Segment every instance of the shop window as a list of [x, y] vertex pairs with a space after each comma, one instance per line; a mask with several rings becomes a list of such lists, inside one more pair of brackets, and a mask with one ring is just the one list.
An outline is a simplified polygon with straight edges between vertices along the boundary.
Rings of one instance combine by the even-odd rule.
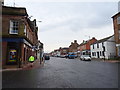
[[18, 34], [19, 24], [19, 22], [15, 20], [10, 20], [10, 29], [9, 33], [12, 34]]

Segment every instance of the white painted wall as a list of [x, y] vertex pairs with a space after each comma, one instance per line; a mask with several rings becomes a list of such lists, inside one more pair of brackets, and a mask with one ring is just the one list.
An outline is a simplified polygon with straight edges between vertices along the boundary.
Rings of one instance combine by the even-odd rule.
[[115, 56], [116, 54], [115, 46], [115, 42], [112, 41], [115, 41], [113, 36], [112, 38], [111, 36], [111, 38], [107, 40], [106, 47], [107, 53], [106, 51], [106, 55], [107, 59], [110, 55]]
[[[97, 44], [94, 44], [94, 50], [92, 44], [91, 46], [91, 57], [94, 58], [98, 58], [97, 52], [99, 52], [99, 54], [100, 58], [104, 58], [103, 53], [101, 57], [100, 52], [102, 53], [103, 50], [102, 43], [99, 43], [99, 48], [97, 48]], [[96, 54], [96, 56], [92, 56], [92, 52], [95, 52]], [[106, 43], [107, 42], [104, 42], [104, 46]]]
[[[114, 43], [115, 39], [114, 41], [114, 36], [112, 37], [106, 41], [104, 42], [105, 50], [105, 58], [108, 59], [110, 55], [113, 56], [117, 55], [116, 54], [115, 49], [115, 41]], [[90, 46], [91, 50], [91, 58], [98, 58], [97, 52], [99, 52], [99, 56], [100, 54], [100, 50], [102, 54], [103, 55], [99, 57], [102, 58], [104, 58], [102, 51], [103, 51], [102, 43], [103, 42], [99, 43], [99, 48], [97, 48], [97, 44], [94, 44], [94, 48], [93, 50], [93, 45]], [[92, 52], [96, 52], [96, 56], [92, 56]]]

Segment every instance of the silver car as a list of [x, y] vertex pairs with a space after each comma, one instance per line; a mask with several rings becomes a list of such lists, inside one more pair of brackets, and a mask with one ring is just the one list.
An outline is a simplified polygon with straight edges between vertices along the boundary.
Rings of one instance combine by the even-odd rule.
[[91, 57], [88, 55], [81, 55], [80, 58], [80, 60], [87, 60], [91, 61]]

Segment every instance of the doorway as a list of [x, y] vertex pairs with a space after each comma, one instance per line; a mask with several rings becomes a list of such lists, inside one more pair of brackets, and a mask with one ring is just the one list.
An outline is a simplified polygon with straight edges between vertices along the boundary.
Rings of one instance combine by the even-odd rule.
[[97, 58], [100, 58], [99, 52], [97, 52]]

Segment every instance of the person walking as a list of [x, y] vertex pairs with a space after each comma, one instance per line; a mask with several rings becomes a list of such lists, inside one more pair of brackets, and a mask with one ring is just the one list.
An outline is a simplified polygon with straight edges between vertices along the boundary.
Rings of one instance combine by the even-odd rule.
[[34, 56], [31, 55], [29, 58], [29, 62], [32, 64], [30, 65], [32, 68], [33, 64], [33, 63], [35, 60]]

